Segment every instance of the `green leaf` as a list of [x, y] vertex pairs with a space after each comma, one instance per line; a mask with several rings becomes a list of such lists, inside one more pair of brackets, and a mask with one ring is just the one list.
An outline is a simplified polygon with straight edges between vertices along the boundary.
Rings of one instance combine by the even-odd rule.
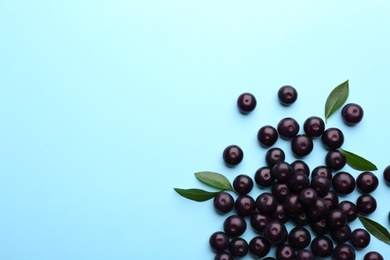
[[348, 97], [349, 91], [349, 89], [348, 80], [339, 85], [335, 88], [334, 88], [328, 97], [326, 101], [325, 108], [325, 121], [327, 124], [327, 119], [344, 104]]
[[218, 173], [207, 171], [202, 171], [204, 172], [199, 172], [195, 173], [196, 178], [200, 180], [200, 181], [213, 187], [218, 189], [234, 191], [230, 182], [226, 177]]
[[365, 217], [359, 216], [358, 217], [359, 219], [368, 232], [378, 239], [390, 245], [390, 234], [388, 230], [380, 224], [372, 220]]
[[175, 191], [182, 196], [188, 199], [200, 202], [205, 201], [206, 201], [215, 197], [215, 196], [219, 193], [223, 191], [213, 192], [209, 192], [204, 190], [198, 189], [184, 189], [174, 188]]
[[351, 166], [354, 169], [362, 171], [372, 171], [377, 170], [377, 168], [374, 164], [360, 156], [357, 155], [351, 152], [344, 150], [340, 148], [340, 149], [345, 155], [347, 160], [347, 164]]

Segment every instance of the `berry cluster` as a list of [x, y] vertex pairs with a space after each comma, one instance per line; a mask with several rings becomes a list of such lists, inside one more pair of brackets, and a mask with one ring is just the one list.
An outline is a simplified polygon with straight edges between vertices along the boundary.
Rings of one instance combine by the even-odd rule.
[[[276, 260], [308, 260], [320, 257], [329, 257], [346, 260], [355, 259], [355, 249], [366, 248], [370, 242], [370, 235], [365, 229], [357, 229], [352, 231], [348, 223], [355, 220], [359, 214], [368, 215], [376, 210], [376, 199], [368, 194], [378, 187], [378, 179], [372, 172], [362, 172], [356, 180], [351, 174], [340, 170], [346, 165], [346, 157], [342, 151], [338, 150], [344, 142], [344, 136], [341, 130], [336, 128], [325, 129], [324, 121], [320, 117], [312, 116], [303, 123], [304, 134], [298, 134], [300, 127], [297, 121], [290, 117], [282, 119], [275, 128], [269, 124], [260, 128], [257, 137], [261, 146], [268, 149], [265, 156], [267, 165], [260, 168], [254, 173], [254, 182], [251, 177], [243, 174], [236, 177], [233, 182], [233, 187], [238, 196], [236, 200], [227, 192], [221, 192], [214, 199], [214, 207], [221, 214], [229, 213], [234, 209], [235, 213], [227, 217], [223, 224], [223, 231], [214, 232], [209, 239], [210, 246], [216, 253], [215, 260], [230, 260], [250, 254], [256, 258], [267, 257], [272, 245], [276, 247]], [[322, 143], [328, 150], [325, 159], [325, 165], [316, 167], [311, 171], [306, 163], [299, 159], [291, 163], [285, 162], [285, 152], [281, 149], [273, 146], [279, 137], [291, 142], [291, 150], [298, 157], [304, 157], [313, 150], [313, 138], [321, 138]], [[361, 121], [363, 116], [363, 109], [358, 104], [347, 104], [342, 111], [342, 117], [347, 125], [354, 125]], [[224, 149], [223, 158], [228, 166], [233, 167], [243, 161], [243, 150], [234, 144]], [[239, 96], [237, 103], [240, 112], [245, 114], [254, 110], [256, 106], [256, 99], [251, 93], [245, 93]], [[284, 86], [277, 92], [281, 105], [288, 106], [297, 100], [297, 91], [292, 86]], [[363, 193], [355, 203], [348, 201], [339, 201], [338, 195], [351, 194], [357, 188]], [[246, 231], [248, 225], [246, 218], [248, 218], [250, 226], [259, 234], [248, 242], [240, 236]], [[247, 195], [253, 188], [255, 183], [262, 188], [270, 188], [270, 192], [262, 192], [256, 199]], [[369, 252], [363, 260], [384, 259], [378, 252]], [[284, 224], [291, 220], [296, 226], [288, 232]], [[309, 228], [316, 236], [313, 240]], [[263, 260], [271, 260], [275, 258], [268, 257]], [[390, 167], [388, 173], [390, 183]]]

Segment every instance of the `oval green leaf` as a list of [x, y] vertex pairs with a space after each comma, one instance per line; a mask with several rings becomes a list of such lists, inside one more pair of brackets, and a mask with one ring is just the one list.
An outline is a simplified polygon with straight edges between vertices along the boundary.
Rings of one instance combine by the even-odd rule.
[[365, 217], [359, 216], [358, 217], [359, 219], [368, 232], [375, 237], [380, 240], [388, 244], [390, 244], [390, 234], [388, 230], [380, 224], [372, 220]]
[[327, 119], [344, 104], [348, 97], [349, 91], [349, 89], [348, 80], [339, 85], [335, 88], [334, 88], [328, 97], [326, 101], [325, 108], [325, 121], [327, 124]]
[[196, 178], [200, 180], [202, 182], [217, 189], [228, 190], [234, 191], [230, 182], [226, 177], [221, 174], [213, 172], [207, 171], [202, 171], [204, 172], [199, 172], [195, 173]]
[[347, 164], [353, 168], [354, 169], [362, 171], [372, 171], [377, 170], [377, 166], [372, 163], [364, 158], [353, 153], [340, 148], [340, 149], [345, 155], [347, 160]]
[[184, 189], [174, 188], [175, 191], [182, 196], [188, 199], [200, 202], [206, 201], [215, 197], [218, 193], [222, 192], [223, 191], [213, 192], [209, 192], [204, 190], [198, 189]]

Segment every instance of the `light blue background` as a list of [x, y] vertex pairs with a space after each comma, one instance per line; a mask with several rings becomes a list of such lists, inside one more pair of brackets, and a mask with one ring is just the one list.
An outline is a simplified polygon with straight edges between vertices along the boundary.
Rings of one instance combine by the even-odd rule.
[[[389, 79], [390, 53], [389, 18], [390, 4], [385, 1], [195, 1], [121, 1], [48, 1], [2, 0], [0, 7], [0, 259], [214, 259], [208, 244], [209, 235], [221, 229], [225, 217], [215, 213], [211, 201], [198, 203], [184, 199], [174, 192], [173, 187], [210, 189], [195, 179], [193, 172], [208, 170], [220, 172], [232, 180], [239, 174], [253, 175], [264, 163], [265, 149], [260, 148], [256, 139], [257, 129], [266, 124], [276, 125], [281, 118], [291, 115], [302, 124], [307, 117], [315, 115], [323, 116], [326, 97], [335, 86], [349, 78], [350, 84], [349, 102], [359, 103], [365, 110], [364, 120], [356, 127], [345, 127], [338, 112], [329, 119], [327, 127], [336, 126], [343, 130], [346, 136], [344, 148], [368, 158], [378, 166], [379, 187], [373, 194], [378, 200], [378, 209], [371, 217], [390, 229], [387, 215], [390, 210], [388, 200], [390, 188], [384, 184], [382, 174], [384, 168], [389, 164]], [[222, 164], [221, 152], [229, 144], [239, 144], [245, 152], [244, 160], [238, 167], [231, 169]], [[281, 107], [276, 97], [277, 90], [284, 84], [294, 85], [299, 93], [298, 101], [289, 108]], [[236, 99], [243, 92], [253, 92], [259, 105], [251, 115], [244, 116], [237, 112]], [[316, 139], [314, 152], [305, 158], [311, 168], [324, 164], [325, 151]], [[372, 237], [371, 246], [356, 253], [359, 260], [369, 250], [378, 250], [387, 257], [390, 247]], [[287, 142], [279, 140], [276, 146], [285, 148], [289, 163], [295, 159], [289, 151]], [[360, 193], [356, 191], [344, 198], [354, 201]], [[248, 230], [243, 236], [248, 240], [255, 235]], [[261, 191], [256, 187], [251, 193], [255, 198]], [[361, 227], [360, 221], [354, 221], [351, 228]], [[355, 177], [360, 173], [346, 167]]]

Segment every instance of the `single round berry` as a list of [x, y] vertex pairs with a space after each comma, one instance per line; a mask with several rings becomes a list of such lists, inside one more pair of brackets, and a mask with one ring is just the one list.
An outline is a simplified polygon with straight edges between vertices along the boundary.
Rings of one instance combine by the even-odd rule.
[[321, 176], [317, 176], [313, 178], [312, 178], [310, 186], [313, 189], [317, 192], [318, 196], [322, 196], [326, 194], [329, 190], [331, 186], [331, 182], [325, 177]]
[[335, 210], [330, 211], [329, 215], [327, 219], [328, 225], [330, 229], [331, 230], [333, 231], [338, 230], [344, 227], [347, 223], [347, 219], [343, 211], [342, 211], [338, 209], [333, 209]]
[[293, 138], [291, 142], [291, 148], [293, 152], [297, 157], [301, 157], [306, 156], [311, 153], [311, 152], [313, 149], [313, 143], [312, 138], [306, 135], [298, 135], [294, 137]]
[[310, 172], [310, 170], [307, 164], [301, 160], [297, 160], [292, 163], [291, 164], [292, 169], [294, 174], [299, 173], [306, 174], [304, 175], [309, 176]]
[[216, 252], [222, 252], [229, 248], [229, 239], [227, 235], [223, 232], [215, 232], [210, 236], [209, 243], [212, 249]]
[[278, 98], [281, 104], [285, 106], [291, 105], [293, 103], [297, 100], [298, 94], [295, 88], [289, 85], [285, 85], [280, 88], [278, 92]]
[[285, 139], [290, 139], [297, 135], [299, 131], [299, 127], [300, 128], [298, 123], [295, 119], [289, 117], [282, 119], [278, 124], [277, 129], [280, 136]]
[[328, 237], [324, 236], [319, 236], [315, 238], [314, 238], [311, 245], [312, 252], [313, 252], [315, 256], [322, 257], [330, 257], [333, 251], [333, 244], [331, 240]]
[[310, 188], [305, 188], [307, 189], [303, 189], [299, 194], [299, 199], [301, 203], [305, 206], [309, 206], [313, 205], [316, 201], [318, 197], [317, 193], [314, 189]]
[[291, 192], [289, 188], [289, 185], [286, 183], [275, 182], [272, 186], [271, 191], [272, 193], [279, 202], [284, 202], [285, 199]]
[[246, 114], [254, 110], [257, 104], [256, 99], [254, 95], [250, 93], [244, 93], [240, 95], [237, 100], [237, 104], [238, 108], [241, 113]]
[[352, 193], [355, 188], [356, 184], [355, 180], [352, 175], [346, 172], [339, 172], [333, 177], [332, 182], [332, 186], [335, 191], [340, 194], [348, 194]]
[[295, 251], [293, 247], [290, 245], [284, 244], [278, 246], [276, 252], [276, 259], [279, 260], [295, 260]]
[[390, 185], [390, 166], [387, 166], [384, 171], [383, 174], [385, 181], [387, 185]]
[[329, 214], [329, 209], [328, 205], [325, 200], [321, 198], [317, 198], [316, 203], [309, 207], [309, 208], [307, 212], [309, 218], [315, 221], [318, 221], [326, 218]]
[[226, 252], [221, 252], [217, 253], [214, 259], [215, 260], [234, 260], [234, 257], [230, 254]]
[[290, 231], [288, 239], [289, 239], [289, 243], [294, 249], [298, 250], [306, 248], [310, 243], [311, 241], [311, 237], [310, 232], [306, 229], [302, 227], [295, 227]]
[[274, 184], [275, 180], [272, 174], [271, 168], [269, 167], [260, 167], [256, 172], [254, 178], [255, 182], [261, 187], [270, 187]]
[[265, 239], [274, 244], [281, 244], [285, 242], [287, 240], [288, 234], [287, 230], [285, 226], [282, 222], [273, 220], [266, 227], [264, 231], [264, 235]]
[[353, 203], [349, 201], [343, 201], [338, 205], [338, 209], [342, 210], [346, 216], [347, 217], [347, 221], [350, 222], [354, 221], [357, 218], [358, 214], [358, 210], [357, 206]]
[[342, 132], [342, 131], [337, 128], [330, 128], [326, 130], [325, 131], [322, 135], [321, 139], [324, 146], [330, 150], [335, 150], [341, 147], [344, 141], [344, 136]]
[[286, 162], [277, 162], [272, 168], [272, 173], [273, 177], [281, 183], [287, 183], [288, 180], [292, 177], [293, 173], [292, 167]]
[[356, 248], [364, 248], [368, 246], [370, 242], [370, 234], [364, 229], [359, 228], [354, 230], [351, 235], [351, 239], [350, 241], [352, 245]]
[[232, 256], [233, 255], [235, 257], [242, 257], [248, 254], [249, 248], [248, 243], [242, 238], [233, 238], [229, 245], [229, 250]]
[[260, 144], [264, 147], [269, 147], [275, 144], [278, 139], [278, 134], [277, 130], [273, 127], [269, 125], [267, 125], [262, 127], [261, 127], [258, 132], [257, 137]]
[[361, 192], [367, 193], [371, 193], [373, 191], [378, 187], [378, 182], [379, 184], [378, 178], [371, 172], [364, 172], [360, 174], [356, 180], [356, 184], [358, 188]]
[[384, 260], [383, 256], [377, 252], [376, 251], [373, 251], [369, 252], [365, 255], [363, 260]]
[[272, 220], [270, 216], [261, 214], [257, 212], [256, 212], [251, 216], [250, 221], [250, 223], [254, 230], [260, 233], [264, 232], [265, 228]]
[[239, 175], [234, 179], [233, 183], [233, 187], [236, 192], [242, 195], [245, 195], [249, 193], [252, 189], [254, 184], [253, 185], [253, 181], [249, 176], [242, 174], [243, 175]]
[[277, 203], [276, 208], [271, 214], [271, 217], [273, 220], [277, 220], [283, 222], [281, 223], [286, 223], [289, 219], [290, 218], [288, 214], [286, 212], [284, 208], [284, 204], [280, 203]]
[[291, 194], [287, 196], [284, 201], [284, 206], [286, 213], [292, 217], [293, 217], [297, 216], [303, 212], [304, 212], [304, 208], [299, 199], [299, 196], [296, 194]]
[[307, 136], [312, 137], [317, 137], [321, 136], [324, 132], [325, 128], [325, 124], [323, 120], [319, 117], [313, 116], [306, 119], [306, 121], [304, 123], [304, 130]]
[[341, 151], [337, 150], [332, 150], [328, 152], [325, 158], [325, 162], [328, 168], [334, 171], [337, 171], [341, 169], [345, 166], [346, 162], [346, 156]]
[[233, 209], [234, 205], [234, 200], [232, 196], [229, 193], [225, 192], [221, 192], [216, 195], [214, 199], [214, 207], [217, 211], [218, 212], [222, 214], [225, 214], [229, 212]]
[[249, 250], [252, 255], [259, 258], [262, 257], [266, 256], [269, 253], [270, 249], [270, 244], [264, 237], [260, 236], [256, 236], [250, 241], [249, 246]]
[[247, 216], [251, 216], [255, 212], [256, 208], [256, 205], [254, 200], [252, 197], [245, 195], [240, 195], [237, 199], [235, 203], [235, 209], [238, 215], [243, 217]]
[[374, 197], [368, 194], [364, 194], [360, 196], [359, 196], [356, 203], [358, 210], [361, 214], [363, 214], [367, 215], [372, 213], [376, 210], [377, 206], [377, 205], [376, 201]]
[[292, 219], [297, 227], [302, 227], [308, 225], [310, 222], [310, 220], [305, 211], [302, 212], [298, 215], [293, 217]]
[[299, 194], [301, 190], [305, 189], [309, 187], [309, 181], [308, 177], [304, 174], [300, 173], [296, 173], [288, 180], [288, 184], [291, 192], [294, 193]]
[[225, 233], [229, 236], [236, 237], [242, 235], [245, 231], [247, 227], [247, 225], [245, 219], [242, 217], [237, 215], [234, 215], [230, 216], [225, 220], [223, 225]]
[[223, 152], [223, 159], [228, 166], [231, 167], [232, 167], [238, 164], [242, 161], [243, 157], [243, 152], [241, 148], [239, 146], [235, 145], [231, 145], [227, 147], [226, 147], [224, 151]]
[[346, 105], [345, 105], [342, 110], [341, 113], [343, 121], [348, 125], [351, 126], [355, 125], [361, 121], [364, 113], [362, 107], [359, 105], [354, 103], [350, 103]]
[[264, 192], [257, 197], [256, 201], [256, 205], [259, 212], [259, 213], [267, 215], [267, 214], [271, 214], [276, 208], [277, 201], [276, 198], [272, 194], [268, 192]]
[[317, 176], [321, 176], [325, 177], [330, 181], [332, 181], [332, 173], [330, 169], [328, 167], [324, 166], [319, 166], [315, 168], [314, 168], [312, 172], [312, 178], [313, 178]]
[[331, 190], [329, 190], [325, 195], [321, 196], [324, 199], [328, 205], [329, 211], [333, 210], [338, 208], [339, 200], [337, 194]]
[[314, 254], [310, 251], [306, 249], [305, 249], [298, 251], [296, 254], [296, 260], [315, 260], [315, 258]]
[[283, 150], [279, 148], [272, 148], [268, 150], [265, 157], [266, 162], [269, 167], [273, 167], [276, 163], [281, 162], [283, 162], [285, 159], [285, 154]]
[[313, 231], [314, 232], [318, 235], [322, 236], [323, 235], [327, 234], [330, 230], [329, 226], [328, 225], [326, 220], [324, 219], [316, 221], [313, 221], [315, 220], [310, 221], [310, 226]]
[[352, 232], [350, 227], [348, 226], [350, 225], [345, 225], [344, 227], [338, 230], [332, 231], [331, 232], [331, 236], [336, 243], [340, 244], [344, 243], [350, 240]]
[[332, 254], [332, 259], [337, 260], [354, 260], [356, 259], [356, 255], [355, 250], [354, 248], [347, 244], [341, 244], [337, 246], [336, 246]]

